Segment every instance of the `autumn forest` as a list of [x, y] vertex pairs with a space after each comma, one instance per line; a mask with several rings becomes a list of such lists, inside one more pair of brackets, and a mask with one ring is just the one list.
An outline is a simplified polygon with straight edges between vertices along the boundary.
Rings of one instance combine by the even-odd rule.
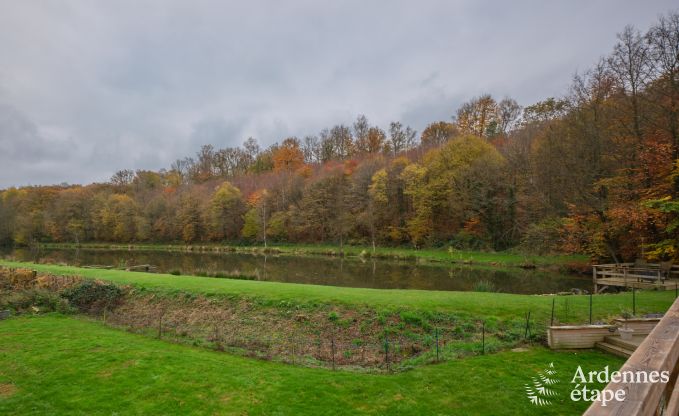
[[240, 147], [218, 149], [207, 143], [194, 156], [180, 159], [161, 171], [120, 170], [106, 183], [11, 188], [0, 191], [0, 244], [30, 245], [40, 242], [173, 242], [193, 244], [226, 242], [230, 244], [307, 243], [358, 244], [368, 246], [449, 247], [479, 250], [515, 250], [533, 253], [562, 252], [584, 253], [597, 259], [635, 259], [642, 250], [649, 259], [679, 259], [679, 14], [670, 12], [645, 31], [626, 26], [618, 35], [617, 45], [588, 70], [575, 75], [569, 89], [560, 96], [522, 106], [511, 98], [482, 94], [450, 110], [450, 120], [433, 121], [420, 133], [397, 121], [377, 127], [363, 114], [350, 123], [331, 126], [314, 135], [285, 138], [263, 149], [254, 138], [247, 138]]

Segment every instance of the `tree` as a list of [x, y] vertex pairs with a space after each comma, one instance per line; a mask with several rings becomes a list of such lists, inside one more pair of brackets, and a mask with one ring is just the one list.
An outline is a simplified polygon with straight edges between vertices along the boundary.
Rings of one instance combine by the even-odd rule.
[[409, 149], [414, 146], [417, 132], [409, 126], [405, 127], [399, 122], [391, 122], [389, 128], [390, 138], [389, 149], [395, 154]]
[[354, 133], [356, 149], [360, 152], [367, 152], [368, 133], [370, 128], [369, 122], [365, 115], [359, 115], [353, 125], [353, 129]]
[[193, 181], [200, 182], [204, 182], [210, 179], [214, 176], [215, 159], [216, 153], [213, 146], [208, 144], [201, 146], [200, 152], [197, 152], [197, 162], [192, 166], [191, 177]]
[[488, 128], [492, 127], [491, 131], [494, 132], [498, 122], [497, 111], [497, 103], [488, 93], [477, 98], [475, 98], [461, 105], [457, 111], [456, 120], [458, 129], [465, 134], [475, 135], [479, 137], [487, 136]]
[[321, 146], [318, 137], [313, 135], [309, 135], [304, 138], [302, 145], [302, 152], [304, 156], [304, 162], [308, 164], [317, 163], [322, 161], [321, 153]]
[[354, 152], [354, 147], [353, 138], [349, 127], [342, 125], [335, 125], [329, 132], [329, 139], [332, 146], [332, 151], [334, 158], [341, 160], [348, 158]]
[[134, 240], [136, 236], [136, 205], [134, 201], [130, 196], [123, 194], [113, 194], [108, 199], [103, 209], [100, 214], [101, 221], [106, 230], [105, 234], [101, 236], [105, 240], [120, 242], [129, 242]]
[[304, 162], [304, 156], [300, 148], [299, 140], [293, 136], [284, 140], [280, 147], [273, 153], [273, 163], [275, 171], [293, 172], [303, 166]]
[[377, 153], [382, 151], [386, 141], [386, 133], [377, 126], [370, 126], [368, 120], [364, 115], [360, 115], [357, 119], [353, 126], [354, 133], [355, 137], [354, 148], [357, 153]]
[[[649, 48], [650, 64], [656, 80], [653, 84], [652, 89], [657, 98], [651, 101], [654, 105], [658, 106], [664, 115], [661, 122], [656, 124], [659, 128], [667, 130], [673, 142], [673, 160], [679, 159], [679, 12], [673, 12], [660, 17], [658, 23], [651, 28], [646, 36]], [[675, 193], [679, 194], [679, 189], [675, 189]]]
[[380, 169], [372, 176], [370, 185], [368, 191], [369, 197], [368, 212], [367, 212], [373, 252], [375, 251], [377, 236], [377, 230], [378, 224], [384, 223], [387, 215], [385, 211], [388, 201], [388, 192], [387, 187], [388, 177], [386, 169]]
[[422, 131], [421, 140], [422, 145], [426, 147], [439, 146], [447, 142], [459, 133], [455, 124], [442, 121], [431, 123]]
[[243, 144], [244, 152], [250, 165], [252, 165], [261, 151], [261, 149], [256, 139], [250, 136]]
[[187, 193], [181, 197], [178, 215], [178, 220], [182, 239], [186, 243], [192, 243], [204, 238], [204, 228], [201, 213], [201, 209], [198, 198], [190, 193]]
[[410, 198], [414, 213], [407, 223], [408, 232], [414, 246], [418, 248], [425, 244], [432, 235], [433, 227], [432, 208], [433, 200], [432, 202], [431, 188], [427, 187], [427, 169], [417, 164], [410, 164], [402, 171], [401, 176], [405, 184], [404, 191], [404, 195]]
[[270, 211], [267, 207], [268, 202], [267, 199], [269, 195], [266, 189], [255, 191], [248, 199], [247, 204], [249, 208], [244, 217], [244, 224], [242, 230], [242, 235], [244, 238], [255, 239], [255, 240], [260, 239], [266, 248], [267, 244], [267, 224]]
[[386, 136], [384, 131], [377, 127], [370, 127], [368, 130], [365, 143], [365, 151], [368, 153], [377, 153], [382, 151], [383, 147], [386, 140]]
[[134, 171], [127, 169], [118, 171], [111, 177], [110, 182], [113, 186], [117, 188], [118, 192], [124, 192], [125, 188], [131, 184], [133, 180], [135, 175]]
[[[506, 232], [505, 217], [511, 224], [511, 218], [507, 211], [511, 205], [512, 199], [505, 194], [506, 189], [502, 173], [505, 167], [505, 160], [495, 148], [484, 140], [475, 136], [467, 135], [454, 139], [439, 149], [430, 151], [425, 157], [423, 165], [427, 167], [426, 176], [421, 169], [412, 168], [410, 193], [414, 193], [420, 202], [413, 200], [416, 211], [415, 221], [411, 227], [416, 227], [417, 237], [420, 241], [430, 237], [427, 233], [432, 231], [437, 239], [451, 238], [471, 221], [476, 221], [493, 248], [498, 249], [506, 245]], [[427, 179], [423, 185], [420, 178]], [[436, 224], [434, 228], [428, 224]]]
[[650, 69], [649, 48], [647, 44], [636, 29], [628, 25], [618, 36], [618, 42], [608, 60], [609, 67], [614, 76], [620, 91], [628, 103], [631, 114], [631, 126], [628, 130], [641, 142], [643, 133], [642, 116], [640, 100], [640, 93], [648, 79]]
[[241, 194], [240, 190], [228, 182], [224, 182], [217, 188], [210, 201], [210, 218], [211, 236], [215, 239], [233, 239], [239, 236], [243, 222], [244, 204], [241, 198]]
[[535, 124], [544, 123], [559, 118], [565, 115], [568, 109], [568, 104], [567, 100], [551, 97], [544, 100], [524, 108], [523, 115], [523, 120], [524, 124], [537, 123]]
[[519, 117], [522, 109], [514, 99], [507, 97], [498, 103], [496, 111], [497, 111], [497, 128], [496, 133], [499, 134], [506, 135], [514, 128], [515, 124]]

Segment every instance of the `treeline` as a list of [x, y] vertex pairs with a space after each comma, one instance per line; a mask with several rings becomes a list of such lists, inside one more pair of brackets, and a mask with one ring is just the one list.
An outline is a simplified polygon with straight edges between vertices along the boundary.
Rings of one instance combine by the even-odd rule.
[[48, 186], [12, 188], [0, 192], [0, 241], [8, 243], [112, 241], [117, 242], [329, 242], [381, 245], [442, 246], [498, 250], [517, 246], [533, 252], [560, 251], [583, 252], [599, 258], [632, 259], [643, 251], [651, 258], [679, 258], [679, 71], [679, 14], [670, 12], [644, 33], [626, 26], [612, 52], [586, 72], [575, 76], [570, 89], [563, 97], [551, 98], [523, 108], [510, 98], [498, 100], [486, 94], [461, 105], [451, 120], [430, 123], [421, 134], [395, 121], [385, 131], [360, 115], [352, 125], [338, 125], [301, 139], [292, 136], [263, 150], [252, 137], [240, 147], [219, 149], [204, 145], [194, 158], [178, 159], [167, 171], [118, 171], [108, 183], [79, 186]]

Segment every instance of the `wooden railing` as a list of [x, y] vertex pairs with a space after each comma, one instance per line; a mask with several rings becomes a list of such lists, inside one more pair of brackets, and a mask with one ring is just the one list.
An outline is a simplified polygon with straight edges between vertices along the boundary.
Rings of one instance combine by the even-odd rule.
[[666, 371], [670, 373], [669, 383], [616, 383], [610, 382], [604, 390], [615, 392], [619, 390], [625, 391], [625, 399], [621, 401], [612, 401], [603, 406], [601, 402], [594, 402], [586, 412], [584, 416], [602, 416], [606, 415], [627, 416], [679, 415], [679, 384], [677, 384], [677, 376], [679, 372], [679, 298], [673, 304], [657, 325], [622, 367], [619, 371], [645, 372], [649, 374], [654, 371]]
[[637, 265], [634, 263], [620, 263], [616, 264], [601, 264], [593, 265], [593, 276], [595, 279], [599, 277], [626, 277], [636, 279], [659, 280], [674, 278], [679, 278], [679, 265], [673, 265], [667, 270], [663, 270], [659, 264], [650, 263], [642, 265]]

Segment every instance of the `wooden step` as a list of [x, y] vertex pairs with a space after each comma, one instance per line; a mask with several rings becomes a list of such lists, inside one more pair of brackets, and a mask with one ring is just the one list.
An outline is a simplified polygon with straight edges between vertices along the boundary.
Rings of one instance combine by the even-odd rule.
[[595, 345], [597, 348], [604, 351], [624, 358], [628, 358], [632, 355], [633, 351], [623, 347], [605, 342], [597, 342]]
[[604, 341], [605, 343], [614, 345], [619, 347], [625, 349], [632, 351], [636, 350], [638, 344], [633, 341], [628, 341], [622, 340], [621, 336], [605, 336]]

